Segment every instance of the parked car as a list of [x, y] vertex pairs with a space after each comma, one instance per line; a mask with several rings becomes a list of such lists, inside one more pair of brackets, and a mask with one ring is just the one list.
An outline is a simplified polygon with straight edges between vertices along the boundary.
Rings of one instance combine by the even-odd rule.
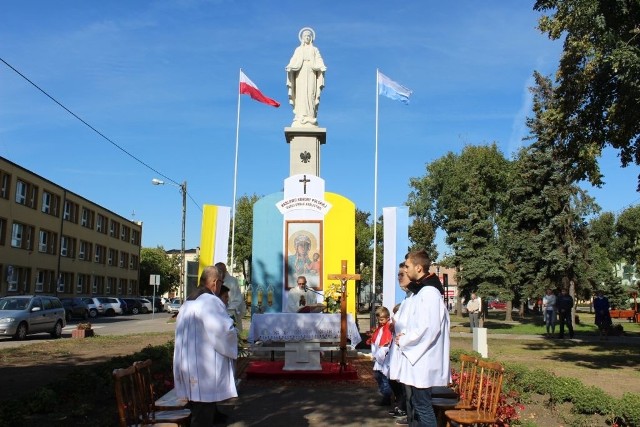
[[168, 307], [166, 311], [169, 313], [178, 313], [182, 304], [182, 302], [180, 298], [173, 298], [175, 299], [171, 299], [168, 305]]
[[144, 298], [150, 301], [152, 305], [153, 310], [156, 312], [160, 312], [164, 310], [164, 304], [162, 300], [162, 298], [158, 297], [146, 296], [142, 298]]
[[114, 297], [97, 297], [98, 301], [102, 304], [105, 316], [114, 316], [117, 314], [123, 314], [123, 310], [122, 305], [119, 299]]
[[140, 311], [144, 314], [148, 314], [146, 313], [152, 312], [153, 308], [152, 303], [149, 299], [143, 297], [139, 297], [137, 301], [140, 301], [142, 305], [142, 310]]
[[8, 296], [0, 299], [0, 336], [11, 336], [18, 340], [23, 340], [27, 335], [32, 334], [46, 332], [50, 333], [53, 338], [60, 338], [62, 334], [62, 329], [66, 325], [65, 314], [65, 310], [61, 302], [58, 298], [50, 296]]
[[142, 312], [143, 305], [142, 304], [137, 298], [119, 298], [122, 300], [126, 303], [126, 308], [123, 309], [125, 313], [130, 314], [138, 315], [141, 311]]
[[98, 298], [88, 297], [81, 297], [82, 301], [87, 305], [89, 312], [89, 317], [91, 318], [95, 318], [99, 314], [103, 312], [102, 303], [101, 305], [97, 299]]
[[[94, 304], [98, 315], [99, 314], [110, 316], [113, 316], [117, 314], [123, 314], [123, 304], [118, 298], [112, 297], [84, 297], [83, 300], [88, 303], [90, 302]], [[94, 317], [91, 312], [91, 307], [90, 310], [90, 316]]]
[[503, 310], [506, 309], [507, 305], [507, 303], [496, 299], [488, 302], [488, 308], [491, 309], [499, 309]]
[[89, 309], [86, 303], [82, 298], [76, 297], [70, 298], [59, 298], [65, 309], [65, 316], [67, 321], [71, 320], [73, 317], [78, 318], [85, 320], [89, 318]]

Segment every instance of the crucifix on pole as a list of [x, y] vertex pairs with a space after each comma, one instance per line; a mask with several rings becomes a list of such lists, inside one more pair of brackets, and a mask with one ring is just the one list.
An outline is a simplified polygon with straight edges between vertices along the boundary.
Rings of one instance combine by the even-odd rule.
[[346, 309], [347, 305], [347, 281], [352, 280], [360, 280], [360, 274], [347, 274], [347, 260], [341, 260], [341, 274], [330, 274], [326, 277], [330, 280], [340, 280], [341, 286], [341, 304], [340, 311], [341, 315], [340, 330], [340, 344], [341, 358], [340, 365], [341, 373], [346, 367], [346, 347], [347, 325]]

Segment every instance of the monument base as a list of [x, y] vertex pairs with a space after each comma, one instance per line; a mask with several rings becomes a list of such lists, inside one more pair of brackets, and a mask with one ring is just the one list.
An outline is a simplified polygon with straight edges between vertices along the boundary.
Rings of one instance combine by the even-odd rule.
[[320, 176], [320, 146], [326, 143], [326, 129], [315, 127], [289, 127], [285, 129], [285, 135], [287, 142], [290, 146], [290, 176], [300, 174], [311, 174], [316, 176]]

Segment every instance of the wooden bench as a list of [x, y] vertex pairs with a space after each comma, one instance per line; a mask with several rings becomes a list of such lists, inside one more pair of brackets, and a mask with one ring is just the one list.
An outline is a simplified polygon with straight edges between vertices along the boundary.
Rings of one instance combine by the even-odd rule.
[[630, 321], [636, 322], [636, 313], [634, 310], [629, 309], [625, 310], [610, 310], [610, 318], [626, 319]]

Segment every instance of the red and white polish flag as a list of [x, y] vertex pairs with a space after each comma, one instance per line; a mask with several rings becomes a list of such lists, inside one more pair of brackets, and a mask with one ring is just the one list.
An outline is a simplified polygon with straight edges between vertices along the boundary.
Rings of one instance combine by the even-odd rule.
[[240, 94], [244, 94], [248, 95], [255, 100], [275, 107], [279, 107], [280, 103], [270, 98], [266, 97], [250, 79], [246, 76], [242, 70], [240, 70]]

